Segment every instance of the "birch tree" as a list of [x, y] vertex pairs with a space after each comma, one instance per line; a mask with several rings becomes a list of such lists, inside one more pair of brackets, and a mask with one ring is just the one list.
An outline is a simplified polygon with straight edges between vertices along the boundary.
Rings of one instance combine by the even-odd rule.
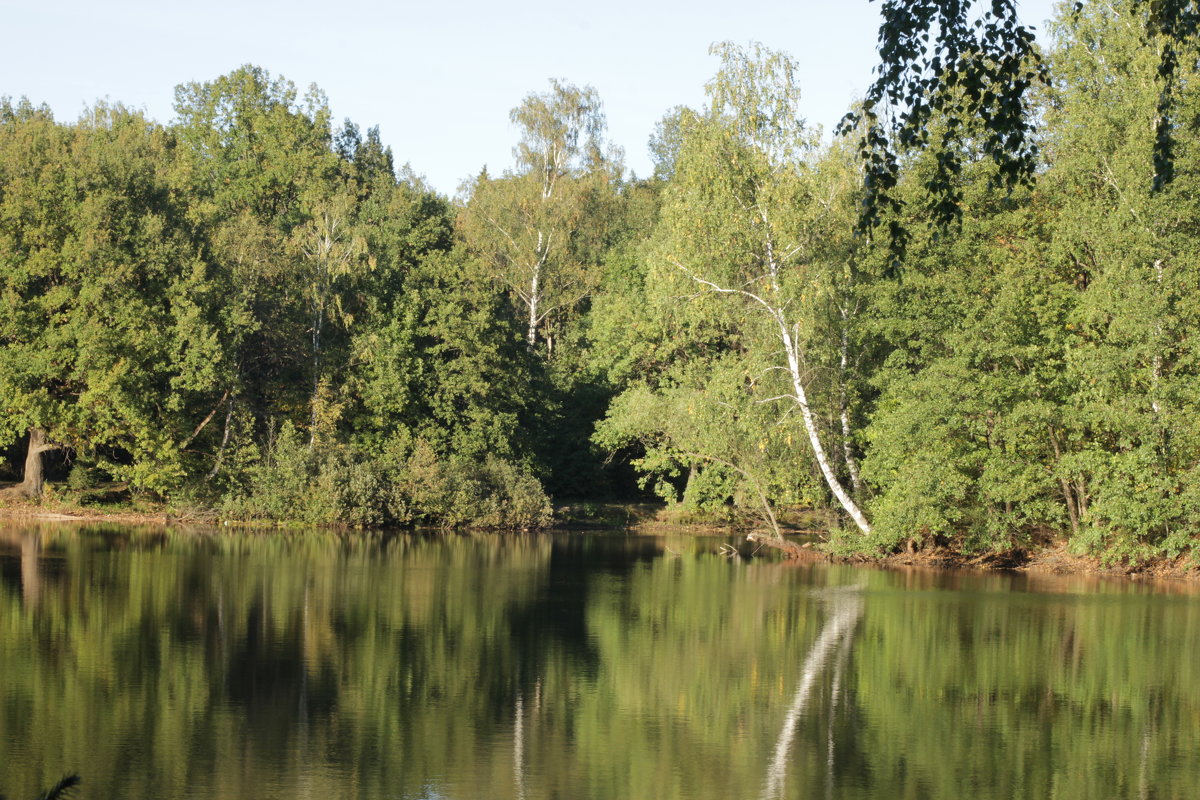
[[813, 458], [830, 493], [863, 533], [871, 532], [869, 521], [841, 478], [822, 437], [822, 422], [811, 391], [810, 343], [835, 333], [821, 324], [820, 304], [832, 289], [828, 264], [822, 260], [820, 234], [826, 215], [809, 160], [816, 155], [817, 139], [798, 116], [799, 90], [795, 82], [795, 63], [787, 56], [754, 44], [748, 51], [727, 43], [713, 46], [723, 65], [707, 88], [710, 104], [685, 130], [663, 216], [667, 232], [664, 262], [689, 282], [696, 294], [716, 294], [736, 305], [735, 318], [756, 334], [757, 344], [775, 352], [775, 368], [786, 376], [786, 387], [776, 400], [785, 400], [799, 413]]
[[364, 237], [355, 228], [353, 195], [344, 187], [318, 199], [313, 203], [310, 218], [293, 232], [293, 245], [298, 251], [302, 267], [304, 295], [307, 301], [310, 319], [311, 359], [311, 437], [315, 437], [320, 388], [323, 378], [323, 336], [328, 323], [349, 324], [353, 318], [343, 298], [343, 292], [353, 287], [372, 266]]
[[470, 247], [483, 256], [494, 279], [511, 293], [524, 324], [526, 339], [531, 348], [541, 342], [553, 350], [552, 322], [569, 312], [594, 291], [600, 277], [596, 265], [603, 238], [602, 209], [606, 196], [611, 196], [619, 171], [619, 158], [605, 153], [603, 138], [606, 122], [596, 90], [553, 80], [549, 92], [530, 94], [510, 114], [522, 136], [514, 150], [515, 168], [494, 179], [484, 171], [469, 188], [470, 196], [459, 223]]

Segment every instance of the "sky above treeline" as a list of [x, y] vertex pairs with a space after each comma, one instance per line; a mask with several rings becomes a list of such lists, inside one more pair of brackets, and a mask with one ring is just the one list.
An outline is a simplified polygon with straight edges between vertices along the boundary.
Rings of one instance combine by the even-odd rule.
[[[796, 58], [806, 120], [829, 131], [871, 81], [880, 5], [866, 0], [692, 0], [613, 0], [603, 3], [569, 3], [534, 0], [513, 4], [482, 1], [345, 0], [341, 2], [222, 0], [186, 4], [147, 0], [7, 2], [3, 2], [5, 45], [0, 50], [0, 94], [50, 105], [59, 120], [70, 121], [99, 98], [122, 103], [165, 123], [173, 119], [174, 86], [184, 82], [209, 80], [250, 62], [293, 81], [302, 93], [313, 82], [327, 93], [336, 124], [347, 117], [365, 129], [376, 125], [400, 164], [407, 162], [435, 188], [449, 195], [485, 165], [495, 174], [511, 165], [516, 133], [507, 114], [527, 93], [546, 91], [552, 77], [596, 88], [606, 108], [609, 141], [625, 149], [627, 166], [642, 177], [652, 172], [646, 144], [656, 122], [674, 105], [700, 106], [718, 61], [707, 52], [714, 41], [759, 42]], [[1045, 40], [1045, 20], [1052, 15], [1054, 0], [1019, 1], [1021, 17]]]

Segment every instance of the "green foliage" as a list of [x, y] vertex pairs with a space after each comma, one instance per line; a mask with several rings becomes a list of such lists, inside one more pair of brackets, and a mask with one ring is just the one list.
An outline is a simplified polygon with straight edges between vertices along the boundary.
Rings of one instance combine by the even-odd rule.
[[319, 525], [376, 526], [388, 519], [388, 495], [384, 478], [374, 465], [358, 457], [346, 446], [309, 446], [291, 422], [284, 422], [269, 440], [262, 459], [247, 470], [243, 492], [227, 497], [222, 513], [240, 520], [272, 520]]
[[426, 442], [418, 442], [396, 487], [409, 508], [415, 509], [417, 519], [449, 527], [467, 526], [482, 528], [515, 529], [541, 528], [549, 524], [553, 515], [549, 500], [535, 476], [518, 466], [488, 453], [480, 462], [461, 457], [441, 459]]
[[69, 490], [77, 493], [96, 488], [102, 479], [100, 472], [94, 467], [78, 461], [71, 466], [66, 483]]
[[775, 424], [781, 414], [777, 402], [767, 402], [779, 382], [750, 380], [745, 363], [740, 358], [728, 357], [709, 363], [693, 364], [687, 373], [677, 372], [680, 384], [655, 388], [633, 386], [615, 399], [606, 417], [597, 427], [595, 440], [609, 452], [636, 447], [644, 454], [632, 461], [641, 474], [643, 485], [669, 503], [681, 502], [684, 508], [712, 512], [730, 505], [769, 520], [773, 505], [811, 505], [820, 494], [810, 472], [795, 469], [796, 452], [804, 447], [794, 430]]
[[1031, 27], [1021, 24], [1016, 3], [977, 3], [957, 0], [883, 0], [878, 40], [881, 65], [860, 109], [848, 115], [840, 126], [843, 133], [859, 132], [866, 188], [862, 219], [864, 232], [889, 225], [893, 253], [902, 254], [905, 230], [893, 215], [905, 206], [895, 191], [901, 176], [901, 154], [916, 147], [931, 155], [933, 166], [918, 201], [941, 224], [957, 221], [962, 217], [960, 173], [970, 163], [961, 146], [965, 138], [973, 137], [980, 151], [994, 162], [993, 185], [1007, 189], [1032, 182], [1037, 166], [1037, 146], [1030, 106], [1030, 88], [1048, 79]]
[[[1059, 533], [1108, 559], [1180, 558], [1195, 552], [1200, 500], [1200, 355], [1192, 334], [1200, 327], [1200, 136], [1185, 121], [1200, 114], [1192, 11], [1133, 0], [1060, 9], [1052, 43], [1038, 53], [1010, 5], [993, 5], [971, 26], [972, 3], [884, 2], [883, 69], [861, 114], [869, 163], [847, 142], [825, 147], [803, 121], [794, 60], [761, 46], [714, 45], [720, 64], [702, 109], [673, 108], [653, 134], [654, 177], [627, 182], [595, 91], [556, 80], [512, 111], [519, 136], [511, 170], [479, 174], [453, 204], [401, 169], [375, 129], [331, 128], [327, 99], [253, 66], [177, 89], [177, 123], [164, 128], [118, 106], [99, 105], [69, 125], [29, 102], [0, 101], [0, 448], [15, 468], [32, 433], [139, 494], [216, 503], [243, 517], [347, 525], [412, 524], [530, 527], [546, 522], [547, 492], [565, 500], [652, 492], [684, 513], [773, 517], [777, 506], [839, 507], [860, 531], [852, 546], [875, 552], [937, 541], [970, 551], [1017, 549]], [[890, 133], [875, 118], [886, 104], [906, 108]], [[66, 489], [83, 494], [86, 475], [77, 470]], [[855, 235], [865, 207], [872, 235]]]
[[306, 524], [378, 527], [383, 524], [428, 524], [451, 528], [462, 527], [508, 529], [542, 528], [551, 521], [551, 506], [537, 479], [519, 466], [490, 455], [478, 461], [460, 457], [441, 459], [428, 444], [420, 440], [400, 469], [388, 469], [381, 462], [367, 459], [347, 446], [316, 450], [306, 445], [290, 423], [285, 423], [270, 443], [264, 460], [249, 470], [245, 491], [227, 499], [222, 513], [242, 521], [264, 520]]

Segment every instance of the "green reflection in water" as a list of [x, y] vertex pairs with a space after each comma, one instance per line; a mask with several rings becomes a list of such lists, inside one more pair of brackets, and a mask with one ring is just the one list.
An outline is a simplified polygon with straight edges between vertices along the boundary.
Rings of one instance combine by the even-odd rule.
[[128, 529], [0, 528], [0, 790], [15, 800], [35, 795], [70, 770], [83, 774], [81, 797], [645, 798], [874, 797], [1189, 797], [1200, 780], [1200, 599], [1132, 586], [1005, 577], [897, 573], [724, 558], [717, 539], [578, 535], [447, 537], [225, 536]]

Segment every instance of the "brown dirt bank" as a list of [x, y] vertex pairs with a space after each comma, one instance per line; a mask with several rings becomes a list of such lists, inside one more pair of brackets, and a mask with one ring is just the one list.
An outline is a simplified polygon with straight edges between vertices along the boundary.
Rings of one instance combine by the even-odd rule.
[[1200, 569], [1190, 558], [1183, 556], [1174, 559], [1158, 558], [1136, 564], [1124, 563], [1106, 563], [1097, 556], [1072, 554], [1065, 540], [1053, 540], [1028, 548], [1019, 548], [1006, 552], [968, 555], [943, 547], [888, 554], [876, 559], [867, 556], [844, 558], [821, 552], [822, 557], [832, 562], [849, 563], [871, 563], [886, 567], [914, 567], [944, 570], [967, 570], [1022, 573], [1034, 576], [1086, 576], [1154, 581], [1163, 580], [1188, 582], [1200, 586]]
[[35, 506], [0, 506], [0, 520], [63, 522], [108, 522], [143, 525], [148, 524], [164, 525], [173, 522], [172, 518], [164, 513], [155, 513], [116, 511], [103, 511], [68, 509], [59, 510]]

